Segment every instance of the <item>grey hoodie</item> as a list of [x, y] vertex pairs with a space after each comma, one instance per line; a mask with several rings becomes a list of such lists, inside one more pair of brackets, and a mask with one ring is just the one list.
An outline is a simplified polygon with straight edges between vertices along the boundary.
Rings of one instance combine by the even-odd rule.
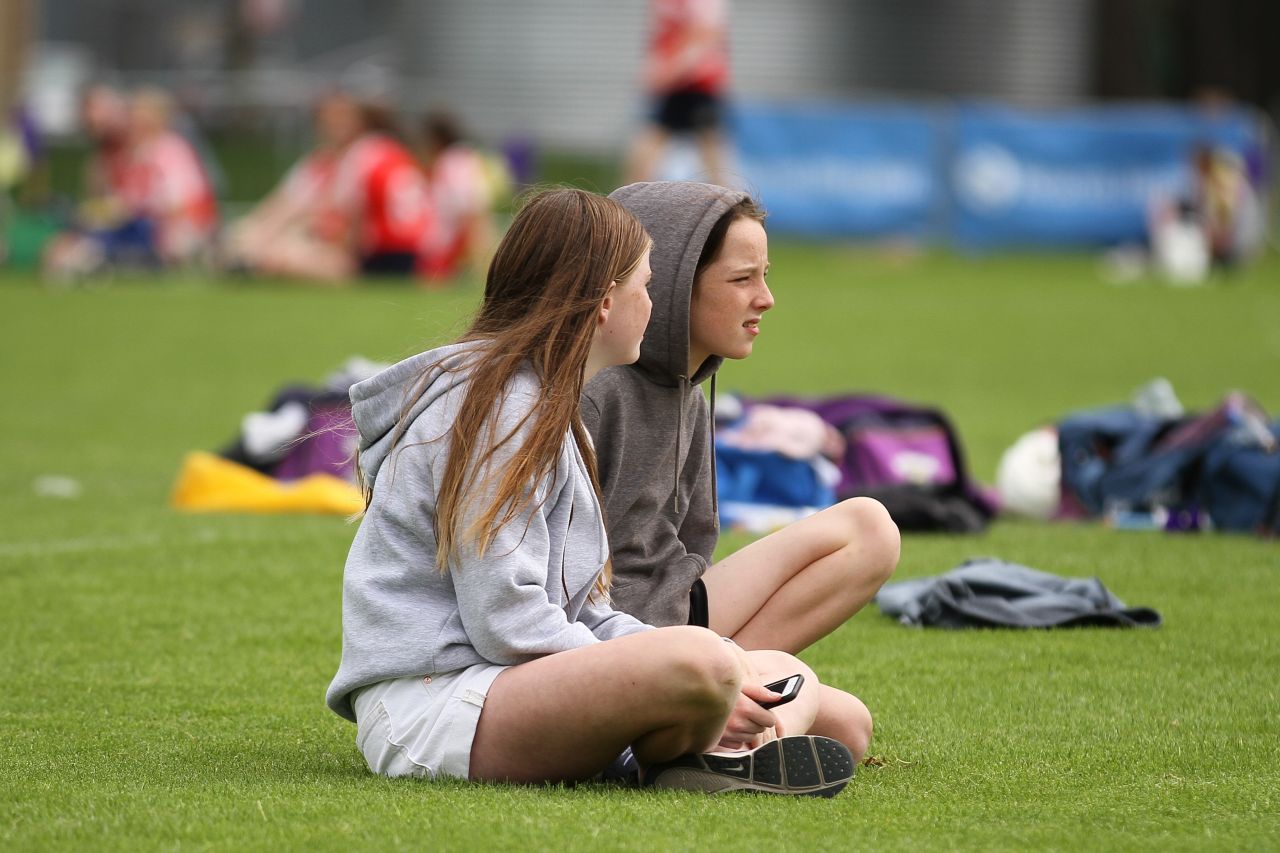
[[[553, 479], [537, 484], [534, 505], [501, 530], [483, 558], [470, 543], [460, 543], [459, 564], [443, 575], [436, 569], [435, 492], [448, 460], [449, 435], [469, 385], [475, 343], [449, 345], [403, 361], [352, 387], [353, 416], [360, 435], [360, 465], [373, 498], [353, 541], [343, 576], [343, 658], [325, 698], [331, 710], [354, 721], [350, 695], [357, 688], [391, 678], [445, 672], [481, 663], [511, 665], [649, 628], [644, 624], [588, 597], [609, 553], [599, 507], [586, 467], [570, 434], [566, 433]], [[498, 437], [509, 434], [529, 412], [542, 389], [531, 370], [512, 379], [496, 417]], [[495, 464], [502, 465], [519, 451], [530, 425], [526, 423], [496, 455]], [[410, 426], [392, 451], [395, 426], [408, 404]], [[430, 377], [416, 400], [412, 397], [425, 370]], [[480, 496], [474, 505], [488, 506], [486, 496]]]
[[690, 587], [707, 569], [719, 535], [709, 406], [698, 385], [715, 374], [723, 359], [711, 356], [692, 376], [688, 376], [690, 303], [697, 262], [713, 225], [735, 204], [748, 197], [743, 193], [701, 183], [656, 182], [626, 185], [610, 195], [639, 218], [652, 239], [650, 295], [654, 306], [637, 363], [603, 370], [586, 387], [582, 409], [585, 422], [594, 439], [613, 559], [613, 599], [616, 607], [656, 626], [687, 623]]

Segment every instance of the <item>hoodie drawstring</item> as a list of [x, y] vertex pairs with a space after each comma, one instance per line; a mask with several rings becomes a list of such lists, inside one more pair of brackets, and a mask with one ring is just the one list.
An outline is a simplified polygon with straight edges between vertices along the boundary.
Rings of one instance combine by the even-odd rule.
[[677, 446], [673, 461], [673, 470], [675, 502], [675, 510], [678, 515], [681, 511], [680, 500], [680, 462], [683, 438], [683, 415], [685, 406], [684, 401], [686, 396], [685, 385], [688, 381], [686, 376], [678, 376], [680, 390], [678, 412]]
[[712, 504], [718, 515], [718, 493], [717, 470], [715, 451], [715, 441], [716, 421], [715, 414], [716, 392], [716, 384], [717, 374], [713, 373], [710, 379], [710, 392], [709, 407], [710, 421], [709, 428], [710, 432], [709, 451], [711, 466]]

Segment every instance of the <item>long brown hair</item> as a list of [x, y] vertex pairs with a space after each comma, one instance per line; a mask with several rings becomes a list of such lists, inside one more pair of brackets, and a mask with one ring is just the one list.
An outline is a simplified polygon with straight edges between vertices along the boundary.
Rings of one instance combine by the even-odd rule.
[[[482, 307], [459, 342], [477, 341], [476, 357], [465, 360], [471, 383], [449, 434], [450, 448], [444, 474], [438, 485], [434, 519], [438, 568], [444, 573], [456, 559], [460, 541], [474, 540], [483, 555], [498, 531], [534, 505], [536, 485], [554, 473], [566, 432], [570, 431], [586, 465], [598, 498], [599, 486], [595, 459], [579, 410], [584, 372], [594, 335], [597, 313], [611, 284], [623, 282], [638, 265], [651, 242], [637, 219], [620, 204], [604, 197], [576, 189], [555, 189], [535, 195], [522, 207], [499, 245], [488, 272]], [[530, 412], [506, 435], [498, 437], [495, 414], [509, 381], [524, 368], [532, 368], [541, 382], [541, 393]], [[494, 471], [490, 459], [522, 430], [527, 435], [510, 462]], [[608, 563], [595, 589], [607, 595], [610, 573]], [[491, 491], [495, 495], [488, 506], [474, 506], [476, 498]], [[397, 427], [397, 442], [408, 426], [404, 416]], [[435, 369], [435, 365], [424, 372], [418, 394]]]

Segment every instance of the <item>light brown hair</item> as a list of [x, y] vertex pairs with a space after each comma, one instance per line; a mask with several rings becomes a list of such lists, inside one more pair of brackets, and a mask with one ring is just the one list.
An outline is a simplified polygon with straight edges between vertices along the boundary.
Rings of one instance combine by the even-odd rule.
[[[498, 248], [489, 269], [482, 306], [460, 342], [478, 342], [476, 357], [466, 360], [471, 382], [449, 434], [450, 447], [444, 474], [437, 486], [435, 525], [438, 569], [446, 572], [456, 559], [460, 541], [474, 540], [483, 555], [498, 531], [534, 505], [536, 484], [553, 475], [566, 433], [570, 432], [587, 466], [597, 497], [599, 486], [594, 455], [579, 410], [585, 368], [593, 340], [598, 310], [611, 284], [623, 282], [638, 265], [651, 242], [637, 219], [620, 204], [602, 196], [575, 189], [555, 189], [535, 195], [522, 207]], [[507, 435], [497, 436], [496, 412], [509, 382], [521, 369], [532, 369], [541, 383], [541, 393], [532, 410]], [[496, 469], [490, 463], [495, 453], [523, 431], [526, 436], [509, 463]], [[606, 596], [610, 572], [607, 563], [596, 590]], [[494, 494], [489, 506], [474, 505], [479, 495]], [[416, 399], [435, 368], [429, 368], [419, 383]], [[397, 442], [408, 426], [403, 417], [397, 427]]]

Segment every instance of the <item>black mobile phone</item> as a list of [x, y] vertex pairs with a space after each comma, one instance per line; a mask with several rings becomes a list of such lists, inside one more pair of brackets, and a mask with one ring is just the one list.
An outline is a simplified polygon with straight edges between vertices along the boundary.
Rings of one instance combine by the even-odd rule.
[[770, 702], [759, 703], [764, 709], [771, 709], [787, 703], [793, 700], [797, 697], [804, 682], [803, 674], [795, 674], [763, 686], [769, 691], [782, 694], [780, 699]]

